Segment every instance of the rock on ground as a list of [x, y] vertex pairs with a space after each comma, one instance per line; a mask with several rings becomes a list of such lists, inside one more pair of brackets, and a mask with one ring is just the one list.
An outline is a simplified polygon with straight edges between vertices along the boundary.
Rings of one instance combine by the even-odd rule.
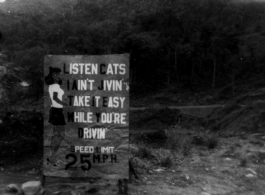
[[44, 190], [40, 181], [30, 181], [28, 182], [27, 182], [23, 184], [22, 185], [22, 191], [23, 191], [25, 195], [42, 195], [44, 194]]
[[13, 184], [9, 184], [6, 188], [4, 194], [2, 195], [23, 195], [23, 192], [20, 187], [17, 186], [19, 185]]

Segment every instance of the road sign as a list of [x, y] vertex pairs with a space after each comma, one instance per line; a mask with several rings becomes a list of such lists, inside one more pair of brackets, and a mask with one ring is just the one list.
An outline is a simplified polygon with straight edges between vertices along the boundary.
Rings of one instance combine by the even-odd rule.
[[49, 84], [44, 84], [44, 176], [69, 177], [82, 177], [121, 178], [128, 179], [129, 162], [129, 54], [122, 54], [120, 55], [79, 56], [61, 55], [49, 55], [45, 57], [44, 70], [45, 81]]

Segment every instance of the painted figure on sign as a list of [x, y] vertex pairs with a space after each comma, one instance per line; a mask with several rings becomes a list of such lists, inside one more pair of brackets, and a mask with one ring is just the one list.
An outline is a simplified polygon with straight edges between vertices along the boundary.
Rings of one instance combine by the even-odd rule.
[[47, 160], [47, 164], [51, 164], [56, 167], [57, 166], [59, 166], [59, 162], [57, 161], [57, 157], [56, 155], [60, 147], [62, 142], [65, 138], [65, 125], [66, 125], [63, 112], [63, 107], [68, 105], [66, 103], [62, 101], [63, 99], [64, 92], [61, 88], [62, 81], [60, 77], [61, 69], [59, 68], [51, 67], [50, 65], [49, 69], [49, 73], [45, 78], [45, 82], [49, 87], [48, 86], [49, 95], [51, 102], [51, 107], [49, 113], [49, 118], [48, 122], [52, 124], [53, 126], [53, 133], [51, 139], [51, 152], [50, 156], [45, 160]]

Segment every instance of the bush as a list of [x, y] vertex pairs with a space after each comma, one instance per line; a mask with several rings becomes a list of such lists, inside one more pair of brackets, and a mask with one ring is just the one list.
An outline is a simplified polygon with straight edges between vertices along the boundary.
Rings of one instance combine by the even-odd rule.
[[174, 157], [171, 151], [170, 150], [159, 148], [161, 149], [153, 149], [152, 152], [153, 160], [156, 165], [160, 165], [160, 166], [169, 168], [173, 166], [174, 162]]
[[172, 162], [174, 162], [172, 158], [169, 156], [163, 159], [162, 160], [160, 163], [161, 166], [163, 167], [167, 167], [168, 168], [172, 167], [174, 163]]
[[185, 129], [180, 126], [176, 126], [164, 131], [166, 132], [165, 133], [167, 138], [167, 147], [175, 152], [181, 152], [181, 150], [184, 156], [185, 156], [189, 155], [192, 148], [191, 139], [185, 132]]
[[187, 156], [191, 154], [192, 144], [191, 145], [191, 140], [187, 138], [186, 139], [186, 140], [184, 144], [183, 145], [182, 154], [185, 156]]
[[0, 154], [2, 160], [8, 163], [5, 164], [10, 164], [10, 162], [20, 162], [26, 160], [30, 157], [38, 158], [38, 160], [42, 159], [43, 153], [43, 118], [42, 113], [38, 112], [25, 111], [23, 112], [9, 112], [5, 113], [2, 124], [0, 124], [1, 135], [0, 138], [0, 149], [1, 147]]
[[174, 162], [174, 155], [170, 150], [166, 149], [158, 148], [160, 149], [152, 148], [151, 148], [144, 144], [140, 144], [137, 146], [132, 146], [133, 150], [131, 150], [132, 153], [133, 165], [139, 168], [140, 169], [150, 169], [150, 164], [155, 165], [163, 166], [168, 168], [173, 166]]
[[215, 149], [218, 145], [219, 141], [217, 137], [218, 136], [210, 136], [207, 141], [207, 145], [208, 149], [213, 150], [211, 149]]
[[138, 157], [142, 159], [151, 159], [152, 157], [152, 153], [150, 148], [146, 145], [142, 143], [140, 143], [137, 147], [137, 148], [134, 152], [134, 156]]
[[181, 146], [183, 143], [183, 135], [181, 133], [182, 130], [181, 127], [177, 126], [175, 129], [174, 127], [169, 129], [165, 130], [165, 134], [167, 138], [166, 140], [167, 142], [167, 146], [168, 148], [173, 150], [178, 151], [180, 150]]
[[132, 161], [132, 164], [137, 174], [140, 174], [151, 169], [152, 165], [150, 161], [146, 159], [142, 159], [138, 157], [133, 157], [131, 163]]

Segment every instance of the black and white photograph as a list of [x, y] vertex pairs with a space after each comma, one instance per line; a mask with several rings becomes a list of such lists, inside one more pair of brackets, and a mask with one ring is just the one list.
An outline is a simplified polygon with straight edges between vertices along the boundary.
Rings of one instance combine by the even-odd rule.
[[265, 195], [265, 0], [0, 0], [0, 195], [199, 195]]

